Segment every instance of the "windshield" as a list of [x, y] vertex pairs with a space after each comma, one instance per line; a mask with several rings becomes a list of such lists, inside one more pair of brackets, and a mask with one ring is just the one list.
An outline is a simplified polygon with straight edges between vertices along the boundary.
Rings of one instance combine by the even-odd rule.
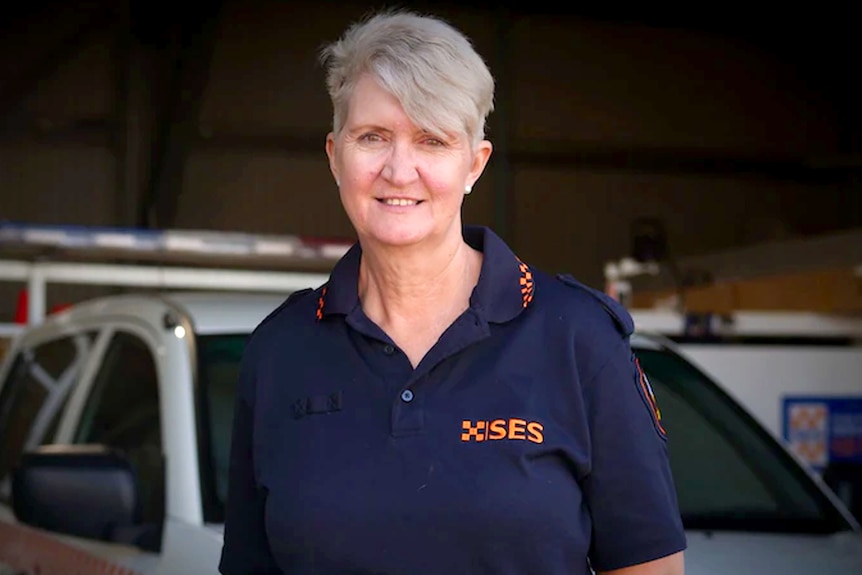
[[[813, 482], [774, 439], [716, 385], [687, 361], [663, 347], [636, 348], [636, 353], [653, 387], [667, 432], [671, 464], [684, 523], [687, 529], [825, 533], [848, 529], [849, 525]], [[222, 523], [227, 490], [229, 451], [234, 398], [242, 355], [248, 334], [197, 336], [201, 470], [206, 522]]]
[[825, 533], [849, 529], [849, 525], [813, 481], [770, 435], [704, 374], [681, 357], [664, 348], [635, 350], [652, 385], [668, 436], [670, 459], [684, 524], [689, 529], [817, 533]]

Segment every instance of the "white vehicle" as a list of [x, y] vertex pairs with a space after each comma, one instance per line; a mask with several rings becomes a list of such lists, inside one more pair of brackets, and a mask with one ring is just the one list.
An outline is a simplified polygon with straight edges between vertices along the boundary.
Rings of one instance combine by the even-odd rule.
[[846, 316], [804, 312], [773, 312], [741, 311], [726, 317], [706, 316], [699, 318], [668, 311], [635, 309], [631, 312], [638, 329], [660, 334], [674, 340], [687, 357], [712, 376], [732, 395], [743, 404], [777, 437], [786, 437], [789, 413], [784, 408], [787, 400], [793, 398], [862, 398], [862, 317]]
[[[862, 518], [862, 315], [850, 313], [828, 313], [808, 311], [742, 309], [723, 314], [684, 313], [673, 309], [637, 309], [630, 309], [638, 330], [657, 333], [672, 339], [687, 358], [713, 378], [812, 469], [828, 479], [858, 518]], [[611, 262], [606, 269], [607, 291], [623, 301], [632, 300], [631, 277], [658, 273], [658, 264], [637, 262], [628, 257], [617, 263]], [[862, 279], [862, 266], [855, 266], [853, 273]]]
[[[239, 363], [247, 336], [260, 320], [284, 300], [285, 294], [172, 292], [110, 296], [83, 303], [38, 322], [17, 337], [0, 370], [0, 573], [62, 575], [100, 573], [214, 575], [220, 555], [232, 408]], [[862, 573], [862, 529], [835, 495], [736, 401], [676, 351], [675, 345], [663, 338], [639, 332], [631, 343], [654, 387], [668, 435], [672, 467], [689, 542], [685, 565], [687, 575]], [[306, 276], [310, 288], [321, 278]]]
[[742, 312], [705, 322], [694, 322], [672, 312], [633, 310], [633, 316], [639, 329], [653, 331], [672, 338], [688, 359], [713, 378], [813, 471], [821, 476], [840, 497], [857, 519], [862, 520], [862, 318], [799, 312]]

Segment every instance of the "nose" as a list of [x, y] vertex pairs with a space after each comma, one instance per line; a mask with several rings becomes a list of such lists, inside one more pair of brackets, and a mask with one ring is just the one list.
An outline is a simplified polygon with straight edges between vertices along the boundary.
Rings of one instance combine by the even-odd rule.
[[405, 187], [414, 182], [418, 177], [418, 171], [414, 151], [411, 144], [403, 141], [394, 141], [391, 146], [385, 160], [381, 175], [385, 179], [394, 186], [399, 187]]

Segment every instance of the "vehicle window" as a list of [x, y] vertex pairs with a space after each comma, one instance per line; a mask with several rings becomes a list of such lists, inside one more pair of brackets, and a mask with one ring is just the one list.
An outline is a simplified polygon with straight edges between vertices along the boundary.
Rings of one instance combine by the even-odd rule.
[[0, 476], [5, 477], [14, 466], [24, 448], [30, 428], [47, 394], [46, 390], [29, 375], [29, 368], [31, 361], [30, 354], [22, 353], [16, 357], [8, 379], [0, 395], [0, 433], [3, 448], [0, 452]]
[[767, 432], [701, 372], [676, 354], [661, 350], [637, 350], [637, 354], [654, 390], [668, 436], [668, 448], [683, 520], [688, 528], [764, 531], [827, 532], [847, 529], [846, 522], [806, 474]]
[[119, 332], [113, 336], [107, 348], [102, 362], [94, 378], [92, 389], [87, 399], [75, 437], [75, 443], [107, 445], [123, 452], [133, 466], [138, 476], [143, 506], [143, 519], [145, 523], [160, 523], [164, 513], [164, 474], [157, 370], [154, 357], [146, 342], [129, 333]]
[[88, 357], [95, 337], [95, 331], [49, 341], [29, 349], [22, 350], [16, 357], [0, 395], [0, 468], [0, 498], [8, 500], [9, 490], [8, 476], [23, 451], [52, 440], [71, 390], [77, 382], [82, 368]]
[[223, 519], [223, 508], [226, 497], [231, 433], [233, 418], [234, 400], [242, 356], [247, 339], [247, 334], [197, 336], [197, 346], [199, 370], [199, 412], [204, 421], [200, 450], [204, 474], [202, 478], [205, 506], [206, 521], [220, 523]]

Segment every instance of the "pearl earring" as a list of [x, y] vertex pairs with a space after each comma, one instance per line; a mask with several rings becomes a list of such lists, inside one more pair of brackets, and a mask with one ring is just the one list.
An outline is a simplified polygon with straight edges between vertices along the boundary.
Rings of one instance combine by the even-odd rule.
[[472, 190], [472, 186], [468, 184], [468, 185], [465, 186], [465, 195], [466, 195], [470, 194]]

